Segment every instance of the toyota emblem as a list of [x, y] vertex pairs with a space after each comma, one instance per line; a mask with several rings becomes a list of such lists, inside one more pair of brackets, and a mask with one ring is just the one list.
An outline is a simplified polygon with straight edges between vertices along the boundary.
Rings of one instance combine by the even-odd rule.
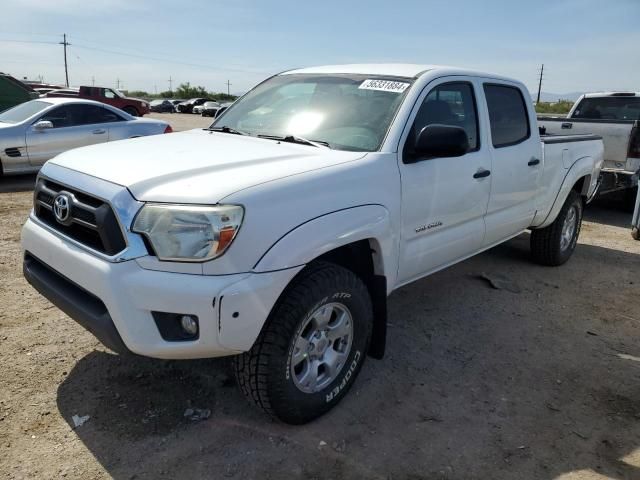
[[56, 218], [58, 222], [63, 223], [67, 221], [69, 217], [70, 213], [70, 197], [66, 194], [60, 194], [55, 197], [53, 207], [53, 211]]

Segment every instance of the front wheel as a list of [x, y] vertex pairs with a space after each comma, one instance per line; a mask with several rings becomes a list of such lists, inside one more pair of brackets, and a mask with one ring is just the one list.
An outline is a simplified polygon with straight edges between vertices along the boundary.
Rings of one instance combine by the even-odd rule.
[[564, 264], [571, 256], [576, 246], [581, 226], [583, 211], [582, 199], [577, 192], [571, 191], [557, 217], [551, 225], [541, 229], [534, 229], [531, 234], [530, 243], [532, 257], [534, 261], [543, 265], [556, 266]]
[[235, 373], [238, 383], [247, 398], [268, 413], [287, 423], [302, 424], [315, 419], [335, 406], [344, 396], [353, 383], [364, 361], [369, 344], [373, 319], [371, 299], [364, 283], [352, 272], [340, 266], [326, 262], [317, 262], [304, 269], [283, 294], [274, 308], [266, 324], [251, 350], [234, 358]]
[[133, 107], [126, 107], [125, 106], [124, 111], [130, 115], [135, 117], [139, 116], [137, 109], [136, 109]]

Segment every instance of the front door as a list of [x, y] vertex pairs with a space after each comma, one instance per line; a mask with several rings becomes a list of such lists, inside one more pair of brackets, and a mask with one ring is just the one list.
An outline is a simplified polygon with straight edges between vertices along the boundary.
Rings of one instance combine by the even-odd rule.
[[29, 156], [29, 160], [32, 166], [40, 166], [58, 154], [70, 149], [108, 141], [108, 127], [96, 123], [94, 112], [98, 107], [92, 105], [78, 104], [69, 104], [60, 106], [50, 111], [34, 122], [43, 121], [51, 121], [53, 128], [46, 129], [36, 129], [32, 126], [27, 130], [26, 137], [27, 149]]
[[[410, 119], [411, 128], [402, 136], [399, 162], [402, 182], [402, 235], [399, 271], [399, 283], [406, 283], [472, 254], [482, 247], [485, 231], [484, 217], [489, 199], [491, 180], [491, 158], [481, 139], [485, 133], [481, 132], [476, 99], [479, 83], [463, 76], [438, 80], [427, 86], [419, 99]], [[469, 151], [460, 157], [446, 158], [412, 158], [412, 149], [417, 134], [426, 126], [432, 124], [451, 125], [465, 128], [469, 141]]]

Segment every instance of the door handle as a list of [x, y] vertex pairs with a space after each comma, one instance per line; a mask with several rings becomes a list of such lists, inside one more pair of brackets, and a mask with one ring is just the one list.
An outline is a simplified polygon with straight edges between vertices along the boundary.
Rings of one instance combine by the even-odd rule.
[[528, 162], [528, 166], [534, 166], [539, 164], [540, 162], [540, 160], [532, 157]]
[[102, 134], [106, 133], [106, 130], [104, 129], [97, 129], [92, 131], [93, 134]]
[[480, 170], [473, 175], [473, 178], [477, 179], [486, 177], [490, 175], [491, 174], [490, 170], [486, 170], [482, 169], [484, 170]]
[[562, 123], [561, 126], [562, 129], [571, 129], [572, 127], [572, 123], [564, 122], [566, 123]]

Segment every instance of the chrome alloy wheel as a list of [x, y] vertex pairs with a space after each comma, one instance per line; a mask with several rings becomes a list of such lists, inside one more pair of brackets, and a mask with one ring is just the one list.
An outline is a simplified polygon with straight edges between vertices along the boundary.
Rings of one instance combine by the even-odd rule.
[[577, 216], [578, 218], [576, 207], [572, 206], [567, 213], [566, 217], [563, 223], [561, 234], [560, 243], [560, 250], [563, 251], [567, 250], [571, 244], [574, 235], [577, 227]]
[[323, 389], [336, 379], [346, 362], [350, 352], [353, 338], [353, 320], [349, 310], [343, 303], [328, 303], [313, 311], [299, 330], [291, 353], [290, 362], [291, 375], [294, 383], [298, 389], [306, 393], [315, 393]]

